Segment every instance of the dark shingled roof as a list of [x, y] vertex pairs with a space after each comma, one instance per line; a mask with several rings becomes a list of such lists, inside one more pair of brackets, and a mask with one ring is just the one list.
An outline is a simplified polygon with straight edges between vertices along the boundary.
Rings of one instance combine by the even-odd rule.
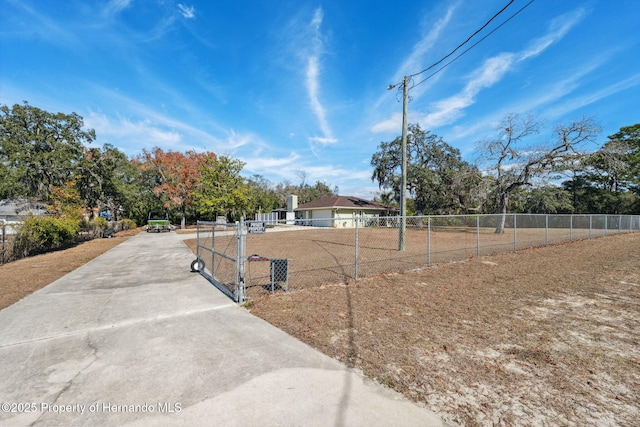
[[295, 210], [325, 209], [330, 208], [344, 208], [364, 210], [376, 210], [397, 211], [398, 208], [381, 204], [373, 201], [370, 201], [356, 197], [350, 196], [330, 196], [312, 201], [298, 206]]

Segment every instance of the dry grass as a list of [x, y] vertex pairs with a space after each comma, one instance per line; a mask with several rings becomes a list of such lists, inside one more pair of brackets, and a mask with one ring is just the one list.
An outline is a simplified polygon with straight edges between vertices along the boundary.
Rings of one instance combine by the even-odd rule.
[[607, 425], [636, 426], [640, 412], [640, 234], [625, 234], [446, 264], [407, 273], [382, 274], [346, 284], [327, 285], [258, 299], [249, 303], [251, 312], [329, 355], [338, 359], [434, 410], [448, 421], [468, 426], [513, 425]]

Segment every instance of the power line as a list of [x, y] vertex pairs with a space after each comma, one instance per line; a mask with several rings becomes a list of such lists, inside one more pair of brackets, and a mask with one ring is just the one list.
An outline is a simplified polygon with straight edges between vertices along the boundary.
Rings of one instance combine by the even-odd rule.
[[[417, 86], [431, 78], [450, 65], [484, 40], [508, 22], [520, 13], [530, 5], [532, 4], [534, 0], [532, 0], [524, 6], [495, 28], [488, 33], [479, 40], [450, 61], [437, 70], [432, 73], [422, 80], [411, 87]], [[434, 66], [432, 66], [424, 70], [426, 71]], [[442, 62], [441, 59], [438, 63]], [[411, 76], [418, 75], [415, 74]]]
[[481, 27], [468, 37], [465, 41], [460, 44], [453, 50], [438, 61], [426, 68], [422, 70], [417, 73], [409, 75], [408, 77], [414, 77], [423, 73], [427, 71], [436, 66], [455, 53], [459, 49], [467, 43], [476, 35], [481, 31], [488, 25], [505, 10], [515, 1], [511, 0], [502, 9], [495, 14]]
[[[410, 79], [423, 73], [435, 67], [441, 63], [470, 41], [475, 36], [484, 29], [496, 18], [506, 10], [515, 0], [510, 0], [503, 8], [492, 16], [488, 21], [450, 52], [439, 60], [428, 67], [416, 73], [406, 76]], [[419, 84], [436, 74], [456, 60], [489, 36], [490, 35], [505, 24], [514, 17], [531, 4], [535, 0], [531, 0], [528, 4], [523, 7], [484, 37], [459, 55], [432, 74], [418, 83]], [[390, 90], [404, 83], [403, 82], [397, 82], [399, 83], [389, 85], [387, 89]]]

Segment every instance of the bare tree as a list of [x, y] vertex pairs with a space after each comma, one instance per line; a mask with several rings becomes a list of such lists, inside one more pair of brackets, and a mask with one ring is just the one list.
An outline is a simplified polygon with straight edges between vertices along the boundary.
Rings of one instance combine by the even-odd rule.
[[495, 195], [497, 203], [497, 211], [502, 215], [496, 227], [495, 233], [503, 233], [511, 194], [516, 190], [524, 186], [530, 186], [533, 180], [544, 176], [561, 168], [566, 160], [576, 153], [582, 143], [593, 140], [601, 130], [591, 118], [584, 118], [566, 125], [558, 125], [554, 130], [554, 138], [551, 142], [537, 146], [523, 146], [523, 141], [528, 137], [539, 133], [541, 124], [533, 115], [522, 116], [517, 114], [509, 114], [502, 122], [498, 130], [498, 138], [480, 143], [481, 157], [488, 163], [487, 171], [493, 181], [492, 189]]

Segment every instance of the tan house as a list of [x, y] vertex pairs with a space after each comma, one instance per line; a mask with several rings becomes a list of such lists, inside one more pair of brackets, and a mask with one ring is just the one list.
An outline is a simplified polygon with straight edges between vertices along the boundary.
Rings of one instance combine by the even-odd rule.
[[355, 218], [363, 220], [358, 226], [366, 226], [371, 224], [382, 225], [381, 221], [386, 223], [386, 220], [380, 218], [398, 215], [399, 209], [394, 207], [389, 206], [352, 196], [329, 196], [300, 205], [294, 209], [297, 222], [307, 225], [340, 228], [351, 228], [356, 226]]

